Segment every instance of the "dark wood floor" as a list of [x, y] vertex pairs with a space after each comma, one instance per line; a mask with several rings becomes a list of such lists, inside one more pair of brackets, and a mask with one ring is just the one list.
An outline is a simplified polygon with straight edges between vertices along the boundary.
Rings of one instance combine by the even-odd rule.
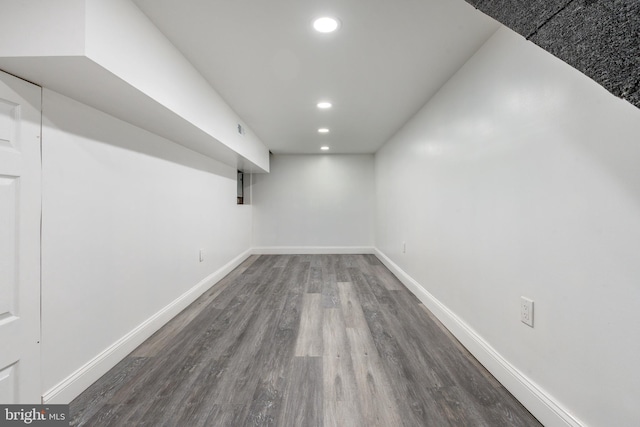
[[541, 426], [539, 422], [466, 351], [409, 291], [373, 255], [284, 255], [280, 256], [253, 256], [170, 322], [70, 404], [72, 425], [101, 426], [297, 426]]

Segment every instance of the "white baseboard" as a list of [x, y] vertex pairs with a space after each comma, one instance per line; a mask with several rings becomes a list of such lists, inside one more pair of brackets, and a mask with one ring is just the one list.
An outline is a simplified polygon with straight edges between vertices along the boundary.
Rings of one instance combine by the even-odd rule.
[[374, 254], [374, 247], [340, 246], [276, 246], [274, 247], [254, 247], [252, 253], [255, 254], [305, 254]]
[[381, 261], [445, 326], [496, 379], [510, 392], [543, 424], [548, 427], [584, 427], [583, 423], [570, 414], [568, 410], [516, 368], [460, 318], [426, 290], [422, 286], [379, 250], [375, 247], [375, 254]]
[[159, 311], [137, 327], [121, 338], [55, 386], [42, 395], [42, 404], [68, 404], [77, 396], [118, 363], [159, 329], [249, 257], [252, 253], [250, 248], [207, 277]]

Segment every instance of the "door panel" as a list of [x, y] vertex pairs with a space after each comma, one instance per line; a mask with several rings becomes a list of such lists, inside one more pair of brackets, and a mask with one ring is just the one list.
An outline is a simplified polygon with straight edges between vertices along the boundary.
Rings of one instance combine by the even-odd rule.
[[15, 122], [16, 122], [17, 105], [6, 100], [2, 100], [0, 103], [0, 148], [18, 149], [18, 147], [14, 145], [18, 143], [17, 139]]
[[17, 389], [17, 381], [15, 373], [15, 365], [11, 365], [0, 371], [0, 402], [13, 402], [17, 401], [16, 391]]
[[41, 403], [40, 372], [40, 240], [41, 190], [40, 175], [41, 88], [4, 73], [0, 72], [0, 344], [0, 403]]
[[0, 325], [7, 323], [8, 320], [16, 310], [15, 304], [18, 294], [18, 283], [16, 259], [17, 257], [16, 249], [17, 245], [17, 229], [16, 225], [18, 214], [18, 177], [4, 176], [0, 175], [0, 270], [2, 273], [0, 276]]

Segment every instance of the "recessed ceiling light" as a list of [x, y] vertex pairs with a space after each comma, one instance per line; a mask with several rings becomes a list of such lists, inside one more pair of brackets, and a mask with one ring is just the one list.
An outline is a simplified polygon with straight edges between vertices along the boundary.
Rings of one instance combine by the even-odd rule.
[[337, 19], [330, 17], [322, 17], [317, 19], [313, 22], [313, 26], [316, 31], [323, 33], [331, 33], [339, 28], [339, 22]]
[[318, 133], [329, 133], [329, 129], [327, 128], [319, 128], [318, 131]]
[[318, 108], [323, 109], [327, 109], [332, 107], [332, 104], [329, 102], [328, 102], [322, 101], [324, 102], [319, 102], [317, 105]]
[[321, 150], [326, 151], [328, 151], [330, 149], [329, 146], [323, 146], [322, 145]]

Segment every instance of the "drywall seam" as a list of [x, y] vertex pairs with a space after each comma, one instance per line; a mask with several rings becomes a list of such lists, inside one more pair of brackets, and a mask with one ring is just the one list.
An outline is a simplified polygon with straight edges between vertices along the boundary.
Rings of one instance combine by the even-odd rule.
[[548, 427], [587, 427], [584, 423], [575, 418], [565, 407], [520, 371], [507, 360], [467, 324], [403, 270], [381, 251], [375, 247], [375, 254], [381, 261], [447, 328], [491, 374], [529, 410], [538, 420]]
[[248, 258], [252, 253], [250, 248], [205, 278], [193, 287], [111, 345], [55, 386], [45, 392], [42, 398], [42, 404], [68, 404], [91, 385], [158, 330]]

